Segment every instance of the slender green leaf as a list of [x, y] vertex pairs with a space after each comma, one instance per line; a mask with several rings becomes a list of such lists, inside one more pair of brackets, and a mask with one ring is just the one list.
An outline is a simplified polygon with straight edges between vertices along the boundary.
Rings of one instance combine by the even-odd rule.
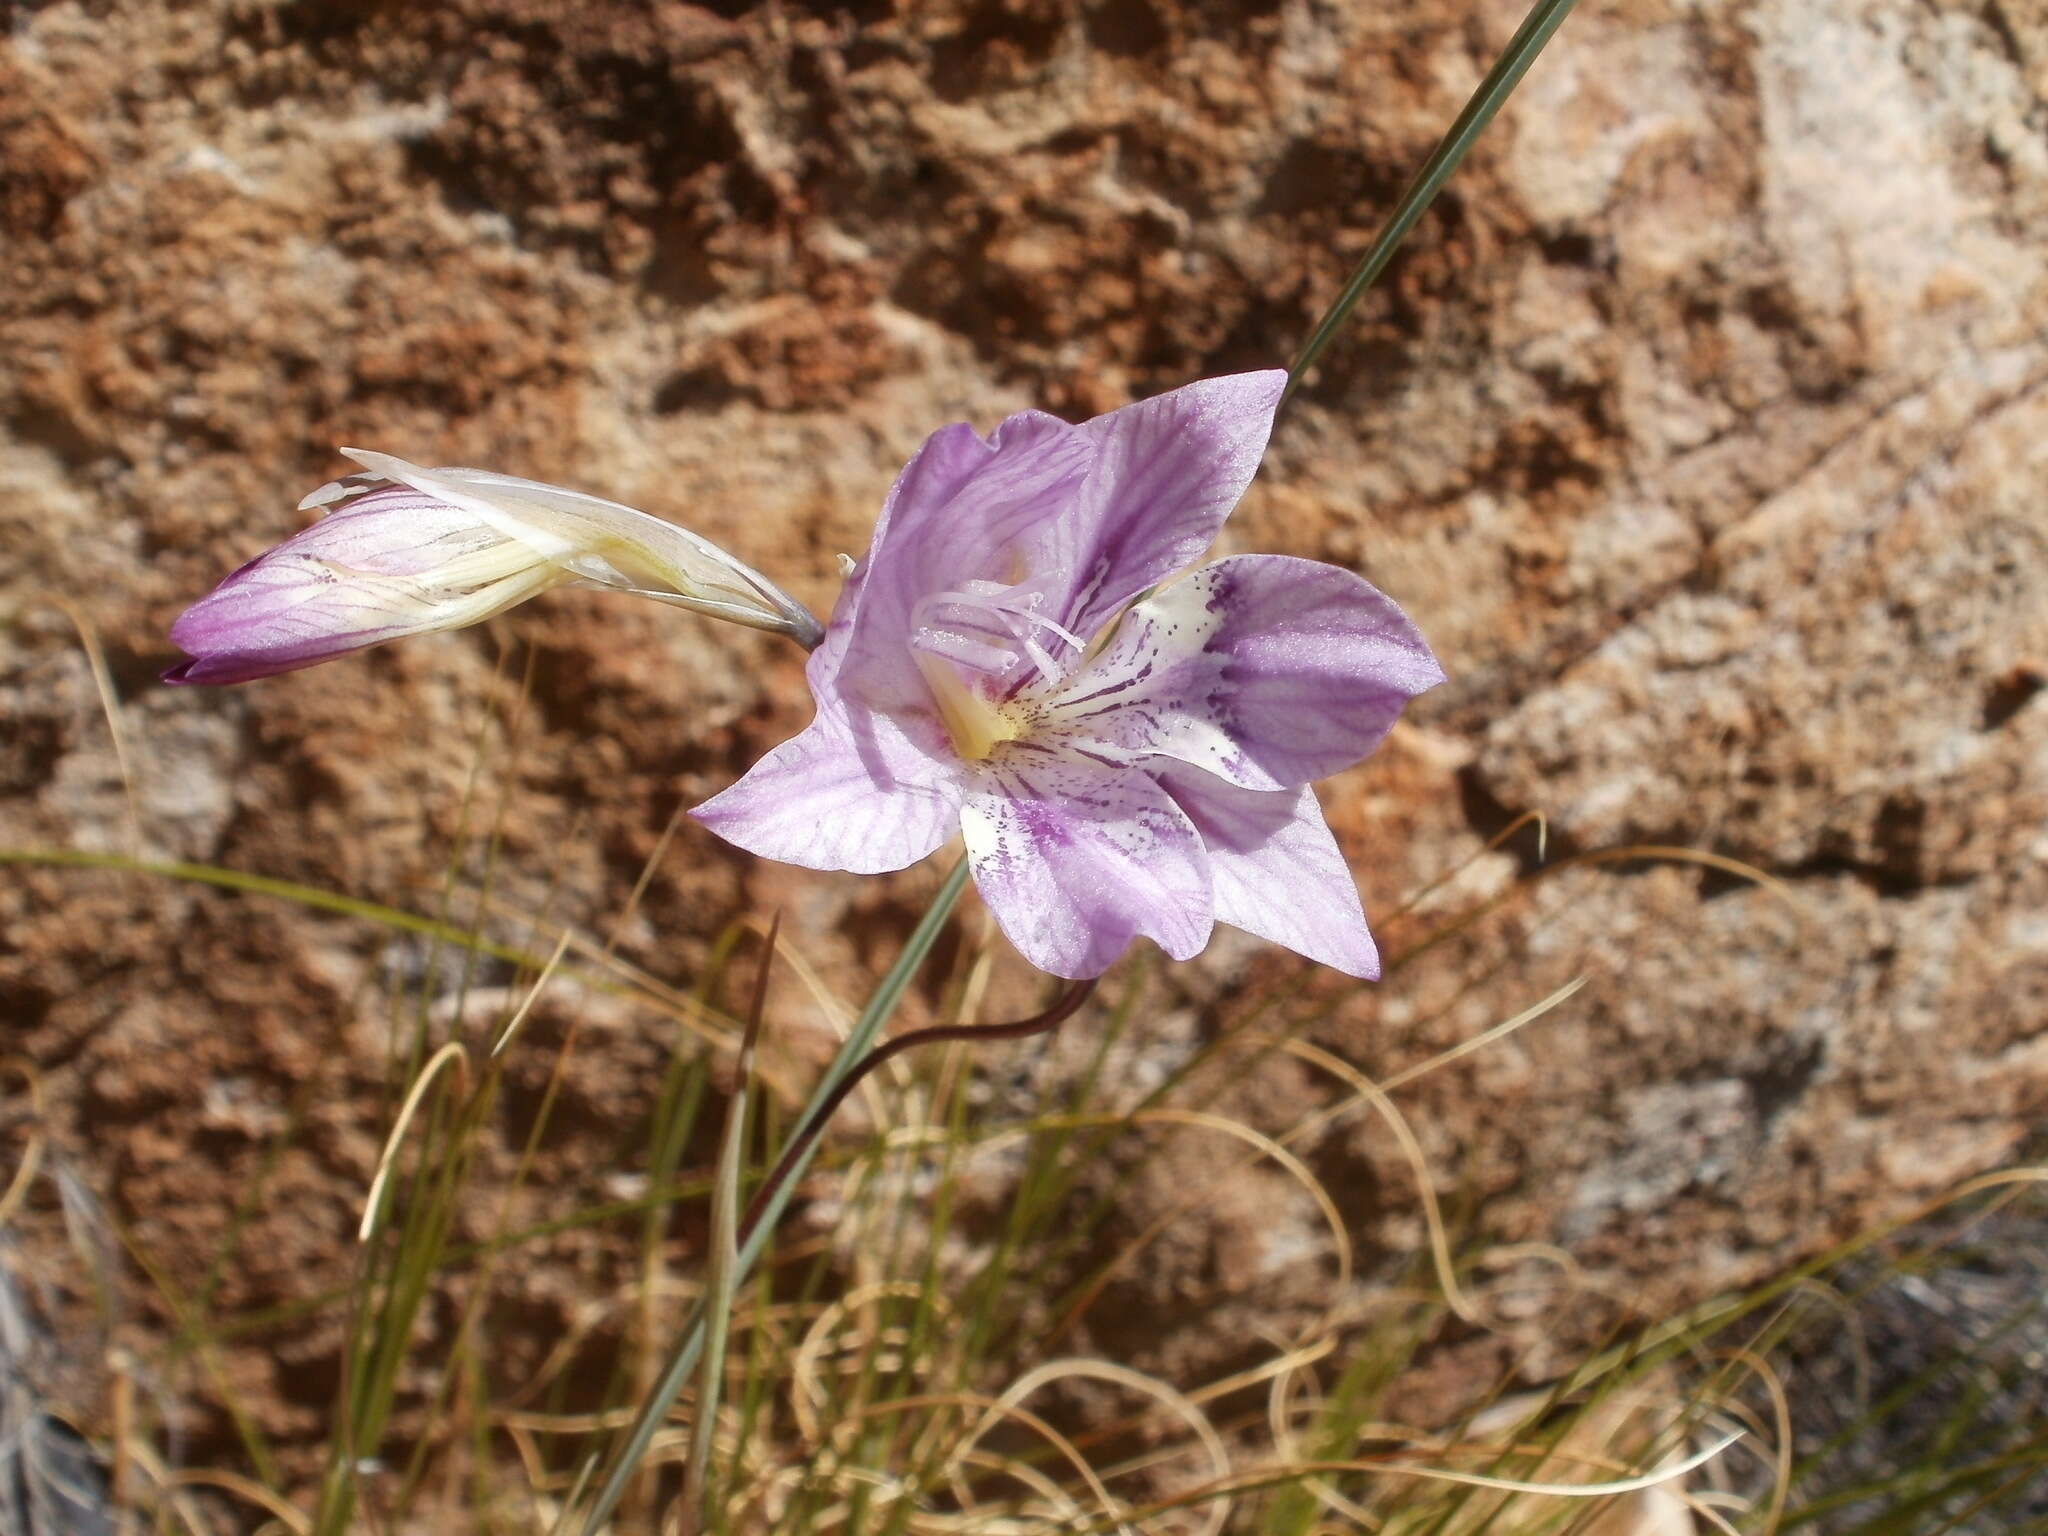
[[736, 1070], [736, 1083], [728, 1111], [713, 1193], [707, 1281], [704, 1296], [706, 1337], [683, 1491], [684, 1521], [696, 1520], [696, 1530], [710, 1531], [713, 1499], [708, 1476], [727, 1355], [732, 1304], [738, 1282], [736, 1234], [747, 1133], [747, 1108], [768, 986], [780, 925], [779, 914], [770, 924], [764, 939], [758, 974]]
[[1407, 186], [1389, 218], [1337, 300], [1324, 315], [1292, 364], [1283, 404], [1298, 390], [1306, 373], [1326, 349], [1357, 303], [1386, 269], [1394, 254], [1571, 10], [1575, 0], [1538, 0], [1522, 25], [1433, 152]]
[[[803, 1115], [796, 1122], [796, 1135], [808, 1123], [810, 1108], [822, 1104], [867, 1053], [934, 945], [968, 880], [968, 866], [963, 859], [949, 875], [818, 1084]], [[706, 1334], [706, 1310], [700, 1301], [686, 1322], [677, 1346], [654, 1389], [643, 1402], [580, 1526], [585, 1536], [597, 1536], [629, 1484], [639, 1462], [702, 1353]], [[815, 1143], [793, 1167], [790, 1178], [771, 1194], [759, 1220], [740, 1249], [735, 1270], [735, 1284], [748, 1276], [773, 1234], [781, 1214], [816, 1150]]]

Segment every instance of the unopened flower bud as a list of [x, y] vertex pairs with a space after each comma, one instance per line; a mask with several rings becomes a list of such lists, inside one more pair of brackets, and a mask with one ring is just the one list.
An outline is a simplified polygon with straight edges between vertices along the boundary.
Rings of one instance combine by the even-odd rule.
[[602, 585], [789, 637], [812, 649], [822, 637], [815, 617], [767, 579], [700, 536], [624, 505], [546, 484], [476, 469], [419, 467], [388, 455], [343, 448], [367, 472], [324, 486], [303, 500], [300, 509], [333, 508], [321, 521], [242, 567], [178, 618], [170, 637], [193, 658], [163, 674], [170, 684], [233, 683], [289, 671], [403, 636], [471, 625], [550, 587], [572, 582]]

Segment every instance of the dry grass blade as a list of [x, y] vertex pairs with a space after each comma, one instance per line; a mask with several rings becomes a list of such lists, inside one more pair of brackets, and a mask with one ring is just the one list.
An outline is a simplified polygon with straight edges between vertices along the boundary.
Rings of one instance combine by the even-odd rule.
[[30, 1132], [19, 1162], [4, 1191], [0, 1193], [0, 1228], [4, 1228], [19, 1208], [38, 1173], [45, 1153], [46, 1136], [42, 1128], [45, 1120], [45, 1100], [42, 1076], [35, 1064], [22, 1057], [0, 1058], [0, 1070], [20, 1075], [28, 1090]]
[[1428, 881], [1385, 914], [1383, 921], [1393, 921], [1414, 912], [1430, 896], [1447, 885], [1489, 853], [1498, 851], [1526, 826], [1533, 825], [1537, 828], [1537, 861], [1540, 865], [1547, 857], [1548, 817], [1543, 811], [1532, 809], [1521, 813], [1469, 854]]
[[1749, 882], [1768, 892], [1796, 914], [1804, 916], [1805, 909], [1792, 889], [1783, 881], [1754, 865], [1710, 851], [1674, 845], [1641, 844], [1594, 850], [1563, 859], [1538, 871], [1532, 881], [1576, 867], [1635, 861], [1694, 864]]
[[1413, 1175], [1426, 1226], [1438, 1281], [1448, 1305], [1463, 1321], [1483, 1326], [1482, 1318], [1457, 1279], [1448, 1236], [1426, 1155], [1408, 1122], [1384, 1090], [1362, 1072], [1328, 1052], [1304, 1041], [1290, 1039], [1277, 1042], [1284, 1050], [1339, 1077], [1354, 1090], [1355, 1100], [1368, 1103], [1389, 1126]]
[[823, 1383], [822, 1361], [839, 1325], [850, 1315], [882, 1299], [936, 1302], [938, 1311], [950, 1312], [950, 1303], [942, 1298], [926, 1298], [922, 1284], [906, 1281], [884, 1281], [858, 1287], [824, 1305], [805, 1333], [791, 1358], [790, 1377], [792, 1407], [800, 1433], [808, 1446], [824, 1445], [827, 1435], [820, 1413], [831, 1397]]
[[[257, 1530], [257, 1536], [279, 1531], [304, 1536], [304, 1513], [279, 1501], [260, 1485], [231, 1472], [218, 1477], [202, 1469], [173, 1473], [150, 1446], [139, 1443], [129, 1447], [129, 1453], [145, 1478], [164, 1495], [157, 1529], [167, 1531], [169, 1517], [173, 1516], [190, 1536], [215, 1536], [219, 1529], [202, 1511], [200, 1504], [189, 1496], [190, 1488], [215, 1485], [233, 1493], [247, 1487], [258, 1490], [249, 1501], [269, 1511], [273, 1517]], [[289, 1512], [290, 1519], [279, 1510], [278, 1505]]]
[[1364, 1473], [1421, 1480], [1503, 1492], [1587, 1500], [1602, 1499], [1653, 1488], [1688, 1475], [1721, 1455], [1742, 1437], [1739, 1432], [1730, 1434], [1684, 1460], [1636, 1475], [1593, 1483], [1556, 1482], [1514, 1478], [1384, 1459], [1320, 1461], [1243, 1473], [1232, 1479], [1210, 1484], [1174, 1499], [1161, 1501], [1141, 1512], [1145, 1517], [1215, 1499], [1294, 1482], [1306, 1477]]
[[1774, 1536], [1783, 1523], [1792, 1485], [1794, 1438], [1790, 1399], [1781, 1373], [1766, 1359], [1746, 1347], [1725, 1351], [1728, 1359], [1745, 1364], [1765, 1389], [1770, 1401], [1774, 1427], [1773, 1474], [1769, 1503], [1760, 1530], [1761, 1536]]
[[1034, 1430], [1074, 1468], [1103, 1512], [1108, 1528], [1130, 1536], [1127, 1515], [1094, 1468], [1074, 1444], [1047, 1421], [1021, 1406], [1021, 1394], [1014, 1386], [1000, 1398], [989, 1404], [973, 1430], [951, 1449], [947, 1471], [955, 1496], [965, 1509], [973, 1509], [976, 1501], [958, 1468], [977, 1459], [977, 1443], [998, 1424], [1010, 1420]]
[[107, 726], [123, 790], [130, 835], [130, 852], [139, 856], [144, 843], [140, 805], [131, 753], [122, 717], [119, 696], [96, 627], [82, 607], [59, 597], [54, 603], [71, 621], [80, 639]]
[[1389, 1076], [1380, 1086], [1383, 1092], [1391, 1093], [1457, 1060], [1474, 1053], [1510, 1035], [1547, 1014], [1580, 991], [1591, 979], [1582, 974], [1525, 1010], [1469, 1039], [1419, 1063]]
[[524, 1024], [532, 1009], [552, 979], [570, 944], [571, 934], [565, 930], [541, 973], [525, 994], [511, 1018], [507, 1021], [490, 1048], [490, 1056], [494, 1059], [502, 1055], [512, 1042]]
[[212, 1487], [220, 1489], [267, 1511], [277, 1522], [296, 1536], [309, 1536], [313, 1523], [304, 1513], [268, 1489], [253, 1480], [225, 1470], [184, 1470], [166, 1474], [162, 1480], [166, 1488]]
[[358, 1242], [367, 1243], [374, 1233], [383, 1207], [383, 1196], [405, 1134], [426, 1093], [443, 1070], [453, 1064], [465, 1077], [467, 1072], [467, 1053], [459, 1043], [451, 1041], [441, 1047], [426, 1064], [414, 1081], [388, 1135], [366, 1197], [364, 1211], [357, 1234]]
[[[1227, 1481], [1232, 1472], [1228, 1448], [1210, 1420], [1188, 1395], [1138, 1371], [1101, 1361], [1072, 1359], [1048, 1362], [1029, 1371], [1002, 1394], [997, 1403], [1005, 1413], [1014, 1409], [1023, 1399], [1047, 1385], [1072, 1377], [1116, 1384], [1154, 1399], [1188, 1424], [1212, 1467], [1212, 1484]], [[1228, 1499], [1214, 1501], [1207, 1513], [1205, 1536], [1214, 1536], [1223, 1529], [1231, 1513]], [[991, 1408], [962, 1444], [962, 1449], [973, 1446], [996, 1422], [995, 1410]]]

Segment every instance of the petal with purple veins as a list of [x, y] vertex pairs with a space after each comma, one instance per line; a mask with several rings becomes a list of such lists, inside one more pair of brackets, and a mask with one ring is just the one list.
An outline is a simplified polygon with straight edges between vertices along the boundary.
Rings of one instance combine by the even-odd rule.
[[1378, 980], [1380, 964], [1354, 878], [1330, 831], [1311, 787], [1272, 791], [1245, 790], [1193, 768], [1174, 767], [1161, 775], [1163, 785], [1197, 828], [1210, 859], [1216, 919], [1361, 979]]
[[1043, 413], [1028, 412], [1009, 417], [985, 440], [963, 423], [933, 433], [899, 477], [882, 512], [869, 553], [843, 595], [832, 625], [845, 639], [828, 636], [832, 678], [841, 690], [880, 710], [930, 703], [909, 652], [929, 601], [978, 582], [1012, 583], [1029, 574], [1025, 562], [1030, 535], [1039, 524], [1059, 518], [1078, 493], [1094, 452], [1084, 431]]
[[1052, 974], [1075, 979], [1098, 976], [1139, 936], [1150, 937], [1174, 959], [1188, 959], [1206, 944], [1212, 925], [1208, 863], [1199, 837], [1187, 816], [1149, 775], [1016, 746], [983, 769], [969, 788], [960, 818], [977, 887], [1005, 934], [1030, 963]]
[[760, 856], [816, 869], [878, 874], [904, 868], [936, 851], [956, 830], [961, 793], [954, 770], [885, 716], [850, 712], [834, 703], [823, 706], [809, 728], [769, 752], [733, 785], [689, 813], [724, 839]]
[[233, 683], [295, 670], [348, 652], [414, 634], [475, 623], [545, 588], [574, 578], [521, 543], [502, 536], [467, 511], [403, 486], [363, 493], [326, 518], [238, 569], [176, 620], [169, 637], [193, 658], [164, 674], [171, 683]]
[[1266, 370], [1205, 379], [1096, 417], [1082, 427], [1096, 448], [1087, 481], [1075, 503], [1047, 532], [1032, 560], [1065, 584], [1053, 615], [1078, 633], [1091, 634], [1140, 592], [1189, 567], [1207, 551], [1258, 469], [1286, 380], [1284, 370]]
[[1134, 763], [1162, 757], [1194, 765], [1246, 789], [1292, 788], [1343, 769], [1370, 753], [1390, 730], [1408, 699], [1443, 681], [1443, 673], [1415, 628], [1390, 599], [1355, 574], [1327, 564], [1283, 556], [1240, 556], [1206, 565], [1129, 610], [1101, 652], [1071, 677], [1044, 709], [1047, 726], [1074, 744]]

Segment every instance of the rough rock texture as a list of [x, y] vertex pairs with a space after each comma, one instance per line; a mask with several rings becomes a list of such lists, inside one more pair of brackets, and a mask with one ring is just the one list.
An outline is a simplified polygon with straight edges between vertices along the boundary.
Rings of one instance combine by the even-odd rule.
[[[300, 524], [289, 509], [345, 441], [577, 484], [685, 521], [829, 607], [838, 550], [860, 550], [890, 473], [934, 424], [1035, 404], [1081, 415], [1201, 374], [1285, 360], [1517, 18], [1512, 4], [1003, 0], [745, 6], [484, 0], [420, 7], [52, 4], [12, 13], [0, 68], [0, 842], [206, 860], [403, 906], [429, 907], [464, 821], [479, 740], [502, 901], [604, 928], [671, 818], [806, 718], [797, 658], [752, 637], [586, 594], [559, 594], [499, 622], [230, 693], [156, 689], [170, 618], [228, 568]], [[1474, 1240], [1554, 1242], [1651, 1310], [1756, 1277], [2009, 1155], [2048, 1092], [2048, 31], [2020, 0], [1587, 1], [1285, 419], [1229, 542], [1353, 564], [1409, 606], [1453, 673], [1376, 761], [1325, 788], [1376, 911], [1468, 860], [1523, 810], [1548, 815], [1550, 859], [1631, 844], [1684, 845], [1760, 866], [1780, 892], [1695, 865], [1634, 862], [1535, 870], [1527, 831], [1386, 927], [1394, 949], [1491, 896], [1498, 909], [1362, 994], [1245, 943], [1219, 942], [1148, 1037], [1170, 1056], [1279, 981], [1313, 1038], [1382, 1077], [1474, 1034], [1584, 972], [1591, 985], [1552, 1015], [1403, 1092], [1443, 1193], [1475, 1196]], [[368, 984], [421, 954], [342, 919], [137, 876], [17, 867], [0, 874], [0, 1043], [44, 1072], [57, 1142], [169, 1276], [197, 1284], [288, 1104], [309, 1114], [216, 1306], [271, 1306], [335, 1280], [382, 1126], [385, 1019], [360, 1005]], [[1105, 1299], [1089, 1342], [1192, 1380], [1214, 1370], [1262, 1319], [1323, 1300], [1328, 1261], [1312, 1207], [1276, 1179], [1223, 1189]], [[930, 878], [874, 883], [763, 869], [683, 830], [625, 935], [626, 954], [679, 983], [742, 902], [782, 904], [805, 950], [845, 993], [885, 963]], [[651, 1103], [664, 1047], [643, 1021], [600, 1011], [534, 1211], [603, 1196], [618, 1131]], [[1309, 1150], [1373, 1254], [1416, 1242], [1410, 1175], [1382, 1124], [1354, 1115]], [[318, 1432], [332, 1388], [333, 1335], [316, 1330], [230, 1367], [280, 1437]], [[1275, 1128], [1340, 1088], [1298, 1062], [1234, 1084], [1228, 1107]], [[535, 1257], [527, 1305], [544, 1340], [602, 1254], [572, 1233]], [[1130, 1197], [1133, 1232], [1224, 1163], [1192, 1136]], [[102, 649], [123, 735], [125, 781], [83, 634]], [[778, 1027], [816, 1043], [817, 1015], [791, 995]]]

